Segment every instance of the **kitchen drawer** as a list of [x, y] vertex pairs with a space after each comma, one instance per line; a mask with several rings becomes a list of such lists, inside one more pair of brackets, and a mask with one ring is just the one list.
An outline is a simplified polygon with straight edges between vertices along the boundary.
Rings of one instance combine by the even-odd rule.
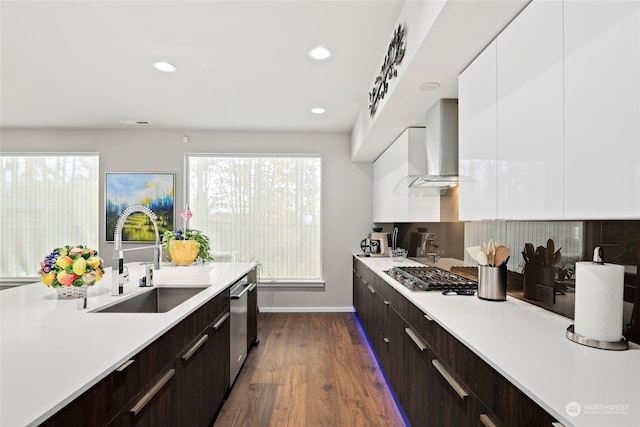
[[354, 256], [353, 261], [354, 269], [366, 284], [370, 284], [373, 285], [374, 279], [375, 274], [359, 260]]
[[539, 426], [551, 426], [556, 420], [536, 403], [527, 396], [481, 359], [478, 364], [478, 378], [477, 395], [479, 400], [491, 413], [491, 418], [497, 425], [512, 426], [522, 426], [526, 425]]
[[406, 318], [406, 313], [407, 309], [406, 307], [408, 303], [407, 299], [396, 290], [383, 279], [375, 274], [373, 283], [374, 289], [381, 295], [383, 299], [389, 302], [389, 303], [402, 318]]
[[451, 372], [463, 382], [472, 390], [476, 390], [478, 385], [478, 369], [479, 359], [477, 355], [453, 336], [447, 331], [435, 322], [431, 322], [433, 335], [430, 343], [435, 353], [441, 358], [443, 363], [449, 368]]
[[405, 318], [411, 326], [425, 341], [429, 346], [433, 347], [432, 341], [433, 339], [433, 330], [436, 324], [431, 318], [420, 309], [413, 304], [405, 300], [406, 304], [405, 311]]

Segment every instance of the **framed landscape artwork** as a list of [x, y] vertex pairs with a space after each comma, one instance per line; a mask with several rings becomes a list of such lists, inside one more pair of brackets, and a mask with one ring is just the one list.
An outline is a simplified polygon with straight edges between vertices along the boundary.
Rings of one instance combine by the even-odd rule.
[[[147, 207], [156, 214], [160, 237], [167, 230], [173, 230], [174, 224], [174, 195], [175, 173], [157, 172], [146, 172], [133, 173], [125, 172], [107, 172], [105, 179], [105, 203], [106, 241], [113, 241], [115, 229], [118, 219], [124, 210], [133, 205], [141, 205]], [[130, 215], [122, 225], [122, 242], [155, 242], [155, 232], [152, 222], [146, 214], [137, 212]]]

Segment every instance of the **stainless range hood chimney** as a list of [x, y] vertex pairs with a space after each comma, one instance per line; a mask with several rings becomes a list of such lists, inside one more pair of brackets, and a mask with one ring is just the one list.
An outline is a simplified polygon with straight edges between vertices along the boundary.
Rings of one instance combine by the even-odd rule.
[[458, 99], [440, 99], [426, 112], [426, 139], [425, 143], [426, 153], [426, 173], [422, 175], [411, 175], [404, 178], [397, 184], [393, 194], [408, 194], [412, 196], [432, 196], [445, 194], [450, 187], [457, 185], [459, 179], [458, 172]]

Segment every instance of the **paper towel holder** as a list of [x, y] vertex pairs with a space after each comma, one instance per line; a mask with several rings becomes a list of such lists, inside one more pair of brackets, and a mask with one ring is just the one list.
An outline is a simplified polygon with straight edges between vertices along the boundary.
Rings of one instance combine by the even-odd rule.
[[[620, 351], [628, 349], [628, 341], [623, 335], [619, 341], [602, 341], [585, 337], [574, 332], [574, 323], [566, 329], [565, 335], [567, 338], [579, 344], [599, 349]], [[596, 247], [594, 250], [593, 259], [593, 263], [604, 264], [604, 259], [602, 247]]]
[[617, 351], [624, 350], [628, 349], [628, 342], [626, 338], [622, 337], [621, 340], [613, 342], [607, 341], [602, 341], [589, 338], [583, 336], [574, 332], [574, 324], [571, 324], [567, 329], [565, 335], [567, 338], [579, 344], [595, 348], [607, 350], [613, 350]]

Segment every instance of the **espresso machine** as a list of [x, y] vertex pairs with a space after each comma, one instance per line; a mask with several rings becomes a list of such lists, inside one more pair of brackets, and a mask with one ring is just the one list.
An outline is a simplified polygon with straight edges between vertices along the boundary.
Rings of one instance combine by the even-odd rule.
[[369, 233], [367, 238], [361, 241], [361, 248], [366, 255], [374, 257], [379, 256], [390, 256], [389, 247], [389, 233], [385, 232], [377, 231]]

